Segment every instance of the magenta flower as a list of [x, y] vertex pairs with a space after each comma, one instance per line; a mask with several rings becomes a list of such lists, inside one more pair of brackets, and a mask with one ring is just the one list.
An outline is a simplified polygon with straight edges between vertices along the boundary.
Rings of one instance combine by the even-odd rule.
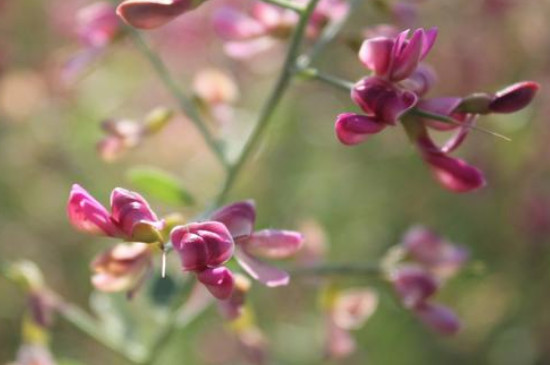
[[435, 277], [427, 271], [420, 267], [412, 265], [403, 265], [398, 268], [392, 273], [390, 278], [395, 290], [406, 308], [413, 308], [424, 302], [433, 295], [435, 294], [439, 287], [439, 284]]
[[282, 230], [265, 230], [253, 232], [256, 214], [254, 203], [250, 201], [232, 203], [220, 209], [212, 214], [211, 219], [223, 223], [231, 233], [235, 242], [235, 257], [239, 264], [250, 276], [268, 286], [273, 287], [287, 285], [289, 281], [289, 275], [284, 271], [260, 261], [257, 257], [276, 259], [288, 258], [297, 252], [303, 243], [303, 237], [299, 232]]
[[125, 0], [117, 7], [116, 12], [124, 21], [135, 28], [144, 29], [153, 29], [162, 26], [195, 7], [195, 1], [191, 0]]
[[444, 335], [453, 335], [459, 332], [461, 328], [461, 324], [460, 320], [452, 310], [445, 306], [435, 303], [426, 302], [412, 309], [415, 316], [428, 327], [437, 333]]
[[453, 275], [461, 269], [468, 259], [469, 255], [467, 250], [464, 247], [455, 245], [447, 241], [433, 232], [423, 227], [418, 226], [410, 229], [406, 233], [402, 241], [402, 246], [411, 259], [439, 277], [444, 279]]
[[231, 234], [224, 224], [218, 222], [210, 221], [209, 222], [193, 223], [183, 226], [178, 226], [173, 229], [171, 233], [171, 240], [174, 249], [180, 256], [183, 271], [188, 271], [195, 272], [199, 281], [204, 284], [209, 291], [218, 299], [227, 299], [231, 295], [234, 285], [234, 280], [233, 275], [230, 270], [221, 265], [225, 263], [232, 257], [234, 248], [234, 242]]
[[526, 81], [517, 83], [497, 92], [494, 96], [489, 105], [489, 111], [496, 113], [512, 113], [523, 109], [530, 104], [540, 87], [537, 83], [530, 81]]
[[161, 239], [161, 231], [164, 226], [164, 222], [158, 218], [141, 195], [121, 188], [114, 189], [111, 195], [111, 213], [79, 185], [75, 184], [72, 188], [69, 198], [67, 209], [70, 222], [77, 229], [90, 234], [122, 238], [130, 241], [143, 242], [155, 242]]

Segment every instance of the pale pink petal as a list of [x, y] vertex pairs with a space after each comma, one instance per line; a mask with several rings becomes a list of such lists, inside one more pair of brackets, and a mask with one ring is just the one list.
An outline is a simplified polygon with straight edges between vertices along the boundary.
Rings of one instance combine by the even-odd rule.
[[256, 214], [254, 201], [250, 200], [238, 202], [227, 205], [212, 213], [211, 220], [220, 222], [224, 224], [234, 238], [249, 236], [253, 231], [255, 222]]
[[378, 133], [386, 127], [386, 124], [380, 122], [372, 117], [351, 113], [343, 113], [338, 116], [335, 125], [335, 129], [336, 135], [340, 142], [346, 145], [355, 145], [364, 142], [370, 135]]
[[260, 1], [255, 1], [252, 5], [251, 12], [252, 16], [260, 23], [268, 28], [272, 28], [277, 26], [281, 24], [283, 20], [283, 15], [286, 11], [273, 5], [267, 4]]
[[377, 75], [384, 75], [388, 72], [390, 65], [394, 40], [383, 37], [374, 38], [365, 40], [362, 45], [359, 52], [359, 58], [366, 67]]
[[237, 246], [235, 252], [235, 257], [239, 264], [251, 277], [269, 287], [275, 287], [287, 285], [290, 279], [288, 273], [282, 270], [264, 263], [261, 261], [253, 257]]
[[293, 256], [301, 247], [304, 240], [301, 233], [293, 231], [268, 229], [255, 232], [243, 242], [242, 246], [244, 250], [253, 255], [273, 259], [283, 259]]
[[339, 293], [334, 304], [333, 313], [334, 322], [341, 328], [348, 330], [357, 329], [361, 328], [365, 323], [374, 313], [378, 305], [378, 294], [373, 290], [366, 288], [358, 288], [354, 289], [348, 289]]
[[253, 38], [263, 34], [266, 32], [265, 26], [254, 19], [237, 10], [232, 7], [224, 6], [215, 11], [213, 18], [213, 23], [214, 29], [219, 36], [226, 40], [241, 40]]
[[71, 190], [67, 207], [67, 211], [69, 220], [74, 227], [79, 230], [88, 233], [98, 235], [117, 236], [120, 232], [112, 220], [109, 213], [103, 205], [94, 198], [83, 188], [80, 185], [74, 184]]
[[228, 42], [224, 44], [224, 50], [226, 54], [230, 57], [241, 60], [245, 60], [253, 57], [269, 50], [280, 42], [274, 38], [267, 36], [263, 36], [261, 37], [244, 41], [236, 41]]

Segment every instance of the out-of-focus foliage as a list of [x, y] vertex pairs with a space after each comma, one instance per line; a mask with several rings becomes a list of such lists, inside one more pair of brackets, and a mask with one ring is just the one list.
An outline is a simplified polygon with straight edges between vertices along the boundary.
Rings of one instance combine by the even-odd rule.
[[[465, 95], [478, 90], [494, 91], [519, 79], [535, 79], [543, 87], [535, 104], [517, 114], [485, 117], [482, 126], [507, 134], [513, 141], [505, 142], [481, 133], [472, 133], [461, 153], [486, 172], [489, 186], [471, 195], [452, 195], [435, 184], [398, 126], [350, 149], [337, 142], [332, 128], [336, 114], [353, 107], [346, 93], [315, 82], [296, 81], [275, 116], [267, 138], [240, 178], [231, 200], [254, 198], [261, 210], [257, 227], [283, 226], [298, 230], [304, 220], [315, 219], [325, 228], [330, 246], [328, 256], [332, 261], [375, 261], [398, 240], [410, 224], [423, 223], [470, 248], [473, 262], [440, 293], [442, 302], [451, 303], [466, 325], [459, 337], [444, 340], [427, 331], [398, 305], [387, 288], [381, 287], [378, 309], [361, 330], [356, 331], [358, 351], [342, 364], [455, 364], [530, 365], [550, 363], [550, 297], [550, 167], [549, 163], [550, 113], [550, 2], [543, 0], [428, 0], [420, 2], [414, 26], [439, 26], [439, 40], [429, 59], [441, 77], [434, 94]], [[190, 122], [180, 114], [160, 131], [116, 162], [106, 163], [98, 157], [95, 146], [103, 135], [99, 124], [108, 117], [141, 120], [153, 107], [174, 103], [130, 41], [121, 40], [103, 54], [82, 74], [69, 84], [62, 82], [61, 65], [79, 49], [74, 31], [74, 13], [86, 0], [0, 1], [0, 257], [6, 261], [27, 258], [39, 264], [50, 287], [98, 315], [116, 336], [150, 338], [162, 313], [162, 298], [173, 294], [156, 294], [158, 312], [142, 315], [151, 304], [144, 290], [122, 312], [123, 296], [90, 296], [89, 263], [95, 253], [108, 247], [108, 241], [81, 235], [70, 228], [64, 208], [71, 185], [78, 181], [98, 196], [107, 197], [112, 187], [131, 185], [125, 175], [134, 166], [154, 166], [181, 179], [181, 187], [163, 175], [133, 170], [129, 175], [160, 213], [173, 212], [176, 195], [185, 204], [175, 206], [187, 217], [195, 213], [182, 186], [192, 193], [197, 206], [206, 206], [223, 181], [223, 172]], [[270, 87], [281, 58], [279, 54], [261, 56], [248, 65], [228, 59], [211, 27], [211, 12], [223, 0], [210, 0], [206, 5], [147, 35], [175, 74], [178, 83], [190, 90], [196, 73], [207, 65], [219, 67], [237, 79], [241, 93], [231, 119], [211, 125], [226, 142], [225, 151], [234, 156], [252, 127], [253, 118]], [[268, 290], [256, 284], [250, 294], [258, 323], [270, 343], [269, 353], [280, 364], [320, 364], [323, 360], [323, 311], [317, 304], [317, 290], [309, 282], [295, 278], [287, 288]], [[171, 339], [175, 344], [158, 363], [215, 364], [240, 364], [240, 349], [212, 308]], [[122, 364], [127, 363], [59, 319], [53, 328], [52, 349], [61, 358], [88, 364]], [[15, 359], [25, 298], [10, 284], [0, 279], [0, 364]], [[365, 71], [348, 45], [335, 41], [320, 59], [317, 67], [351, 81], [362, 77]], [[380, 1], [364, 1], [344, 30], [342, 37], [357, 38], [366, 27], [395, 20]], [[146, 190], [151, 179], [169, 186], [170, 196]], [[366, 278], [341, 279], [351, 286], [366, 285]], [[169, 262], [169, 275], [180, 275], [175, 260]], [[116, 318], [107, 318], [105, 313], [119, 313]], [[132, 328], [130, 318], [141, 324]]]

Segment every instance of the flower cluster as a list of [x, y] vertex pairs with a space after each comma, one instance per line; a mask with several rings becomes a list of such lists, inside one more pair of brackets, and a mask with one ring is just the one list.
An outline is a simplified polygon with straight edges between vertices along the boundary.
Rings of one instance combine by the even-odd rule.
[[468, 253], [464, 248], [451, 244], [427, 229], [420, 227], [414, 227], [405, 234], [400, 248], [409, 259], [405, 262], [401, 262], [391, 268], [389, 272], [389, 278], [398, 296], [405, 307], [413, 312], [417, 318], [430, 328], [438, 333], [445, 335], [451, 335], [457, 333], [460, 328], [460, 321], [450, 309], [433, 301], [432, 298], [444, 282], [458, 272], [468, 258]]
[[[289, 278], [288, 273], [265, 263], [258, 258], [284, 259], [294, 255], [302, 245], [303, 239], [299, 232], [269, 229], [253, 232], [256, 213], [253, 202], [246, 201], [228, 205], [213, 213], [209, 220], [175, 226], [169, 234], [173, 249], [180, 255], [182, 271], [195, 273], [199, 281], [218, 299], [228, 299], [233, 292], [235, 285], [234, 274], [224, 265], [234, 256], [242, 269], [255, 279], [270, 287], [274, 287], [288, 284]], [[119, 238], [130, 242], [118, 244], [96, 257], [92, 263], [93, 274], [92, 283], [97, 289], [110, 292], [115, 291], [129, 291], [130, 295], [141, 285], [152, 267], [152, 259], [154, 246], [147, 243], [157, 243], [162, 245], [167, 244], [164, 220], [158, 219], [143, 197], [136, 193], [120, 188], [114, 189], [111, 195], [111, 208], [110, 212], [79, 185], [74, 185], [71, 191], [67, 208], [70, 221], [75, 228], [90, 234]]]
[[[409, 31], [405, 31], [393, 36], [387, 34], [365, 40], [359, 51], [359, 60], [374, 74], [357, 81], [351, 92], [352, 99], [366, 114], [345, 113], [338, 115], [334, 129], [338, 138], [344, 145], [356, 145], [366, 140], [370, 135], [378, 133], [387, 127], [396, 125], [398, 121], [402, 120], [409, 136], [417, 146], [424, 161], [430, 166], [439, 182], [446, 188], [455, 192], [468, 192], [481, 187], [486, 183], [481, 171], [460, 159], [450, 157], [448, 154], [460, 146], [475, 123], [479, 114], [498, 113], [510, 113], [520, 110], [530, 103], [539, 87], [535, 82], [524, 82], [516, 84], [494, 94], [474, 94], [466, 98], [452, 97], [424, 98], [436, 80], [435, 73], [427, 66], [420, 64], [434, 44], [438, 31], [433, 28], [429, 30], [418, 29], [408, 38]], [[457, 130], [456, 134], [444, 147], [438, 147], [429, 136], [427, 127], [437, 130]], [[447, 123], [426, 119], [435, 114], [443, 118]], [[423, 118], [408, 114], [414, 107], [419, 114], [430, 115]]]
[[[226, 41], [224, 48], [226, 53], [231, 57], [238, 59], [247, 59], [255, 55], [272, 48], [289, 37], [299, 18], [293, 10], [284, 9], [258, 1], [254, 1], [248, 14], [243, 13], [240, 9], [230, 6], [223, 6], [216, 10], [213, 20], [214, 27], [220, 37]], [[340, 0], [321, 0], [308, 23], [307, 36], [311, 38], [316, 37], [329, 22], [336, 21], [344, 17], [348, 10], [348, 2]]]

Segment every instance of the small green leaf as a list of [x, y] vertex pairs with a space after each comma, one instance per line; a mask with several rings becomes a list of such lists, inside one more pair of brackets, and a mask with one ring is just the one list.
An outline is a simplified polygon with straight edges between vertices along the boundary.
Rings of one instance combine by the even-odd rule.
[[132, 184], [141, 192], [145, 193], [145, 194], [167, 203], [181, 205], [190, 205], [194, 203], [194, 198], [190, 195], [177, 178], [165, 172], [155, 168], [145, 167], [139, 167], [128, 170], [127, 177]]

